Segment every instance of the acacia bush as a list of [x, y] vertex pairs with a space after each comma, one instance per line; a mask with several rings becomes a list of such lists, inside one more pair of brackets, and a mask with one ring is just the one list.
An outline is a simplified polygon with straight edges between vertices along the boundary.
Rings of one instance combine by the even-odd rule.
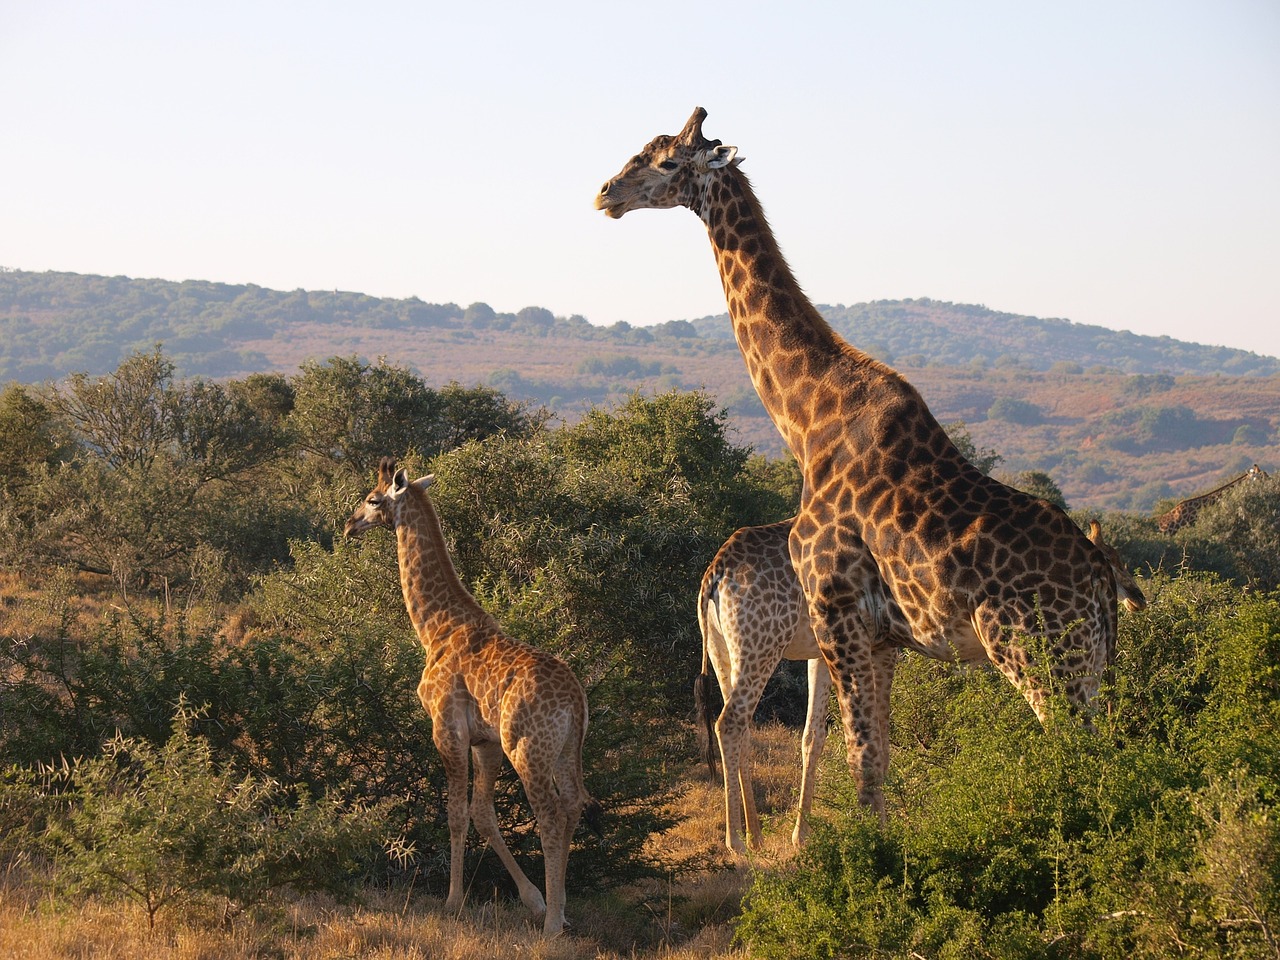
[[161, 908], [202, 898], [218, 898], [237, 909], [256, 906], [282, 887], [348, 893], [364, 875], [364, 868], [388, 841], [386, 813], [355, 803], [314, 801], [304, 792], [273, 779], [241, 775], [215, 761], [209, 742], [187, 729], [194, 715], [180, 702], [169, 739], [161, 746], [117, 734], [105, 743], [101, 753], [48, 768], [32, 787], [46, 797], [46, 825], [39, 844], [50, 856], [56, 884], [69, 893], [133, 899], [142, 905], [152, 926]]
[[129, 356], [115, 371], [97, 377], [81, 373], [34, 391], [10, 385], [0, 397], [0, 561], [13, 568], [55, 565], [112, 577], [123, 595], [182, 590], [197, 582], [216, 599], [229, 599], [244, 591], [253, 576], [289, 561], [288, 541], [328, 536], [325, 492], [332, 486], [363, 477], [382, 454], [433, 456], [465, 442], [496, 434], [527, 436], [540, 431], [546, 418], [486, 387], [465, 388], [453, 382], [437, 390], [403, 367], [339, 357], [306, 364], [294, 378], [263, 374], [225, 383], [175, 377], [175, 363], [158, 348]]
[[737, 935], [763, 957], [1166, 957], [1171, 956], [1276, 957], [1280, 919], [1280, 830], [1276, 815], [1280, 779], [1280, 596], [1249, 595], [1212, 577], [1190, 576], [1144, 583], [1152, 602], [1144, 613], [1123, 616], [1114, 687], [1104, 693], [1095, 734], [1067, 722], [1042, 731], [1013, 689], [991, 671], [964, 669], [908, 655], [900, 666], [894, 694], [893, 761], [886, 793], [890, 814], [884, 828], [861, 811], [842, 763], [827, 762], [824, 773], [831, 815], [792, 868], [757, 875]]

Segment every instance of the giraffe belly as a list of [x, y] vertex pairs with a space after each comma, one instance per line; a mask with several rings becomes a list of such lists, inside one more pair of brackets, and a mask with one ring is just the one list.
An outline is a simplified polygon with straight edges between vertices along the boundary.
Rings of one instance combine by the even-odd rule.
[[903, 645], [929, 657], [940, 660], [966, 662], [983, 661], [987, 659], [987, 653], [971, 622], [958, 620], [941, 627], [934, 622], [912, 623], [911, 637], [906, 639]]
[[789, 660], [806, 660], [819, 658], [821, 655], [812, 631], [807, 621], [802, 624], [783, 651], [782, 656]]

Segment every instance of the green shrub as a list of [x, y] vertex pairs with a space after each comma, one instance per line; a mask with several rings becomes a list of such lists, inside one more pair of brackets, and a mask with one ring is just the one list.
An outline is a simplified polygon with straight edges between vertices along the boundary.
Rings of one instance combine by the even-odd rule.
[[202, 897], [222, 897], [237, 909], [255, 905], [282, 886], [343, 892], [362, 876], [364, 866], [388, 840], [385, 809], [310, 799], [305, 792], [289, 790], [278, 781], [239, 775], [228, 766], [218, 767], [207, 740], [187, 732], [193, 714], [180, 707], [169, 740], [159, 749], [145, 740], [117, 736], [106, 742], [100, 755], [71, 762], [46, 772], [46, 787], [59, 795], [42, 839], [51, 856], [58, 885], [64, 891], [133, 899], [142, 905], [152, 926], [160, 909]]
[[1151, 581], [1150, 606], [1141, 614], [1123, 616], [1114, 688], [1104, 692], [1095, 735], [1069, 723], [1041, 731], [1019, 696], [991, 671], [964, 669], [907, 654], [900, 666], [894, 688], [893, 763], [885, 792], [890, 816], [883, 828], [861, 811], [842, 760], [825, 763], [823, 791], [834, 812], [792, 867], [758, 875], [745, 905], [737, 936], [763, 957], [914, 957], [1159, 958], [1177, 955], [1250, 958], [1276, 955], [1280, 897], [1280, 830], [1276, 816], [1280, 771], [1280, 597], [1248, 595], [1214, 578], [1187, 576]]

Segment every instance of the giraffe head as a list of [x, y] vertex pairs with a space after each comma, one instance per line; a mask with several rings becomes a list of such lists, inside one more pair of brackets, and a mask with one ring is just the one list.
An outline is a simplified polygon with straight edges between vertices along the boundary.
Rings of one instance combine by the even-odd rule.
[[434, 481], [434, 475], [429, 475], [410, 482], [405, 469], [397, 469], [394, 458], [385, 457], [380, 461], [378, 483], [351, 515], [344, 526], [344, 536], [357, 537], [373, 527], [378, 526], [394, 529], [399, 521], [400, 508], [411, 487], [424, 492]]
[[662, 209], [683, 205], [701, 213], [702, 197], [713, 172], [739, 162], [736, 147], [722, 145], [719, 140], [707, 140], [700, 130], [707, 111], [698, 106], [679, 134], [657, 136], [628, 162], [616, 176], [604, 184], [595, 199], [595, 207], [613, 218], [619, 218], [630, 210], [643, 208]]
[[1102, 528], [1096, 520], [1090, 520], [1089, 538], [1103, 553], [1114, 572], [1118, 597], [1129, 611], [1136, 612], [1144, 609], [1147, 604], [1145, 596], [1132, 575], [1122, 562], [1117, 551], [1102, 539]]

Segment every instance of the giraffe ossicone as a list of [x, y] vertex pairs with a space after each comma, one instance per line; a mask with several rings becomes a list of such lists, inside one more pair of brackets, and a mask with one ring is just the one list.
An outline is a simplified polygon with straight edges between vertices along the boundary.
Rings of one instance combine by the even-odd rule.
[[[634, 155], [596, 195], [595, 206], [616, 219], [635, 209], [686, 206], [704, 221], [719, 271], [737, 343], [761, 402], [802, 468], [802, 501], [788, 542], [819, 648], [836, 681], [850, 762], [862, 801], [883, 814], [879, 713], [887, 711], [888, 689], [877, 682], [877, 664], [896, 643], [940, 659], [988, 660], [1019, 690], [1044, 724], [1057, 692], [1078, 709], [1091, 701], [1114, 651], [1117, 624], [1115, 572], [1105, 556], [1060, 508], [988, 478], [964, 458], [913, 387], [893, 369], [851, 346], [835, 333], [802, 291], [779, 249], [735, 150], [702, 135], [706, 111], [697, 107], [679, 134], [658, 136]], [[874, 560], [883, 587], [908, 627], [904, 638], [886, 630], [887, 614], [854, 558], [866, 550]]]
[[[347, 520], [343, 535], [354, 538], [379, 525], [395, 532], [400, 579], [405, 605], [427, 660], [417, 692], [432, 721], [432, 735], [447, 777], [447, 813], [450, 835], [450, 882], [445, 908], [456, 913], [463, 904], [463, 857], [469, 818], [490, 844], [516, 884], [522, 902], [543, 921], [544, 935], [555, 936], [565, 927], [565, 885], [571, 841], [581, 816], [598, 831], [599, 804], [588, 795], [583, 781], [582, 750], [588, 723], [588, 704], [582, 686], [565, 661], [507, 636], [461, 582], [449, 555], [438, 515], [426, 491], [434, 483], [431, 475], [412, 481], [392, 458], [382, 458], [377, 484]], [[494, 804], [495, 783], [505, 755], [520, 778], [534, 815], [545, 862], [545, 898], [516, 863], [499, 830]], [[473, 794], [468, 808], [469, 753], [475, 764]]]

